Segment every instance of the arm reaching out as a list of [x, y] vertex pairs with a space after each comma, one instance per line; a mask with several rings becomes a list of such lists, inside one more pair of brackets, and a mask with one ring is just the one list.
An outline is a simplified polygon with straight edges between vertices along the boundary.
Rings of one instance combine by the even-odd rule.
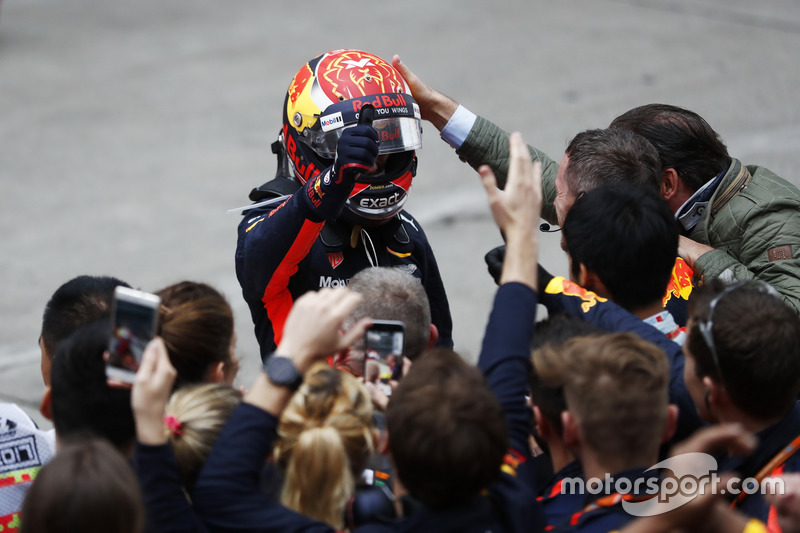
[[679, 248], [678, 253], [680, 257], [684, 259], [691, 268], [694, 268], [694, 262], [707, 252], [712, 251], [714, 248], [690, 239], [682, 235], [679, 238]]
[[[290, 387], [274, 383], [262, 371], [240, 405], [231, 416], [211, 452], [200, 474], [193, 494], [196, 510], [213, 530], [227, 530], [234, 528], [240, 531], [264, 532], [293, 531], [333, 531], [330, 527], [288, 509], [275, 500], [267, 498], [260, 490], [261, 471], [265, 457], [272, 451], [280, 416], [294, 392]], [[329, 289], [324, 288], [317, 292], [308, 292], [296, 301], [286, 321], [283, 337], [272, 357], [288, 358], [299, 373], [304, 373], [317, 361], [340, 350], [362, 335], [370, 322], [369, 318], [363, 319], [347, 330], [342, 330], [342, 324], [362, 298], [359, 294], [350, 291], [346, 288]]]
[[[407, 81], [413, 96], [419, 105], [422, 118], [429, 121], [443, 134], [443, 138], [454, 148], [461, 159], [476, 169], [485, 164], [492, 168], [496, 176], [496, 180], [500, 188], [505, 188], [511, 158], [509, 154], [508, 133], [497, 125], [482, 117], [477, 117], [463, 108], [474, 120], [464, 138], [457, 135], [453, 137], [446, 135], [445, 128], [459, 108], [458, 102], [427, 85], [402, 62], [399, 56], [395, 55], [392, 60], [393, 65]], [[528, 146], [529, 158], [542, 163], [544, 205], [541, 213], [543, 218], [553, 224], [558, 222], [553, 204], [556, 194], [554, 183], [558, 172], [558, 164], [533, 146]]]
[[538, 247], [536, 225], [541, 207], [541, 166], [532, 163], [521, 135], [515, 132], [508, 139], [511, 154], [508, 178], [505, 191], [498, 190], [494, 173], [487, 165], [479, 169], [495, 221], [507, 238], [507, 251], [500, 284], [485, 333], [478, 365], [504, 411], [509, 434], [509, 450], [501, 469], [503, 473], [497, 482], [490, 487], [491, 496], [502, 503], [508, 521], [533, 530], [539, 530], [542, 513], [535, 502], [536, 486], [532, 468], [533, 463], [528, 440], [531, 425], [532, 411], [524, 400], [529, 388], [527, 377], [530, 371], [530, 348], [536, 316], [537, 298], [537, 281], [536, 268]]
[[[287, 357], [301, 374], [305, 373], [314, 362], [335, 353], [352, 344], [358, 337], [362, 335], [371, 322], [369, 318], [362, 319], [348, 330], [342, 330], [342, 324], [362, 299], [361, 295], [343, 288], [332, 289], [324, 288], [319, 291], [306, 293], [296, 301], [287, 319], [280, 344], [272, 357]], [[294, 392], [289, 388], [273, 384], [265, 374], [261, 373], [243, 401], [252, 404], [278, 417]]]
[[165, 411], [177, 373], [170, 361], [163, 340], [157, 337], [148, 343], [132, 388], [131, 399], [136, 425], [137, 441], [135, 468], [141, 487], [148, 518], [148, 530], [199, 532], [207, 531], [186, 499], [181, 482], [177, 463], [168, 439], [164, 418]]

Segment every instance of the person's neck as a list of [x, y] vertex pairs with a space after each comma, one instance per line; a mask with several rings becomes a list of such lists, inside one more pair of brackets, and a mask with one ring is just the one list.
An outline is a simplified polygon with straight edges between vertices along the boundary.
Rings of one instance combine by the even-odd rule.
[[593, 478], [600, 479], [604, 479], [606, 474], [612, 475], [627, 470], [637, 468], [648, 468], [657, 462], [658, 458], [657, 450], [646, 457], [642, 456], [633, 457], [627, 456], [603, 457], [596, 453], [587, 451], [581, 453], [580, 459], [584, 474], [586, 480]]
[[764, 418], [757, 418], [747, 414], [737, 409], [731, 409], [724, 412], [717, 412], [717, 419], [718, 423], [738, 423], [748, 432], [755, 434], [768, 428], [776, 424], [782, 420], [786, 413], [772, 417]]
[[667, 202], [673, 214], [677, 216], [678, 213], [683, 205], [693, 196], [696, 191], [691, 191], [682, 189], [667, 201]]
[[549, 453], [553, 466], [553, 471], [556, 473], [572, 462], [576, 460], [575, 455], [568, 449], [564, 445], [560, 439], [548, 439], [547, 442]]
[[644, 320], [665, 310], [661, 299], [658, 300], [640, 307], [628, 309], [629, 312], [634, 315], [643, 320]]

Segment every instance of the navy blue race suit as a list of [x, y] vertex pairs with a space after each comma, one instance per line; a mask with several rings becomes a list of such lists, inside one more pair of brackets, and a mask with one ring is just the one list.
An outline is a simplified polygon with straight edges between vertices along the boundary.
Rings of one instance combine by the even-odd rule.
[[430, 301], [432, 322], [439, 330], [438, 346], [452, 347], [452, 321], [447, 298], [437, 264], [425, 234], [418, 222], [405, 211], [401, 211], [379, 227], [361, 228], [341, 219], [326, 223], [314, 198], [309, 198], [313, 187], [303, 186], [280, 205], [261, 207], [247, 211], [238, 227], [238, 240], [235, 258], [237, 276], [254, 322], [262, 360], [276, 348], [286, 318], [295, 300], [307, 291], [347, 284], [354, 274], [371, 266], [383, 266], [403, 269], [421, 280]]

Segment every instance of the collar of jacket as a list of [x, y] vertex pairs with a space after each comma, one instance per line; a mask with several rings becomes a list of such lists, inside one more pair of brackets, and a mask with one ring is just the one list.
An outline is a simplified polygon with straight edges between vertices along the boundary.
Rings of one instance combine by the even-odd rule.
[[676, 214], [676, 218], [684, 229], [687, 234], [707, 215], [709, 203], [711, 207], [711, 214], [712, 218], [739, 193], [747, 184], [751, 178], [749, 171], [739, 160], [732, 158], [731, 164], [728, 169], [716, 176], [702, 187], [683, 204]]
[[[352, 223], [342, 220], [327, 221], [320, 232], [320, 239], [328, 251], [341, 251], [347, 245], [353, 249], [357, 244], [358, 240], [354, 243], [350, 242], [354, 227]], [[363, 228], [372, 235], [378, 235], [382, 242], [407, 252], [406, 248], [413, 249], [413, 244], [398, 213], [384, 224], [371, 228]]]

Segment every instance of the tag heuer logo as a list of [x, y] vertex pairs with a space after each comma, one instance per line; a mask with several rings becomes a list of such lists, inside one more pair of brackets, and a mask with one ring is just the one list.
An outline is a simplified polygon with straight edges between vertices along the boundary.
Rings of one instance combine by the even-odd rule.
[[340, 252], [336, 253], [331, 253], [327, 254], [330, 264], [333, 269], [337, 268], [343, 261], [343, 254]]

